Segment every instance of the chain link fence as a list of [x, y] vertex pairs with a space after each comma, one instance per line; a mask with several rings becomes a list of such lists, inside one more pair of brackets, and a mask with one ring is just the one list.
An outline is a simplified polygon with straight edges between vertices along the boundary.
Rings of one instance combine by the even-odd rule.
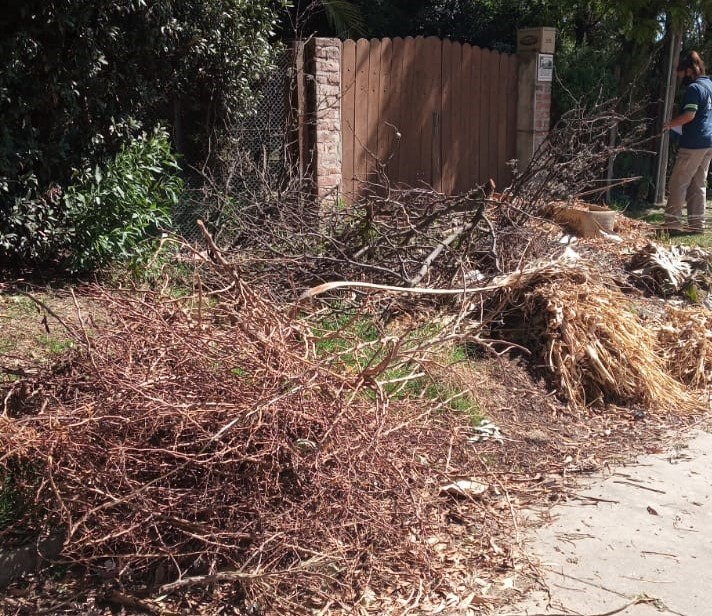
[[221, 177], [209, 177], [209, 190], [199, 188], [187, 189], [182, 200], [173, 213], [174, 231], [190, 242], [199, 242], [201, 235], [196, 223], [197, 219], [204, 220], [215, 234], [219, 236], [231, 217], [238, 216], [241, 203], [261, 198], [261, 193], [272, 190], [282, 181], [289, 168], [288, 154], [290, 85], [294, 83], [291, 56], [288, 52], [281, 55], [273, 72], [264, 80], [259, 89], [257, 102], [252, 111], [243, 117], [231, 128], [225, 153], [221, 157], [222, 161]]

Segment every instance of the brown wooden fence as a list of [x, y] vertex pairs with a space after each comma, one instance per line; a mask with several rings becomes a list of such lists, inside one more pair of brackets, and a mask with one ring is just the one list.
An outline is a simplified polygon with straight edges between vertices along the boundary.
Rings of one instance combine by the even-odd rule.
[[491, 178], [501, 187], [509, 181], [510, 175], [506, 162], [516, 156], [517, 56], [432, 37], [391, 38], [343, 42], [341, 80], [342, 164], [343, 192], [347, 199], [356, 198], [367, 186], [366, 182], [377, 180], [378, 161], [385, 163], [385, 170], [390, 182], [412, 186], [428, 185], [447, 194], [462, 192]]

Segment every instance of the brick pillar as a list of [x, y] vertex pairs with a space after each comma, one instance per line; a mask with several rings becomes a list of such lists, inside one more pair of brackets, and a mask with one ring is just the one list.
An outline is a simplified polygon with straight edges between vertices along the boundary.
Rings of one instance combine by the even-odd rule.
[[519, 169], [524, 169], [531, 159], [533, 153], [547, 137], [550, 127], [551, 89], [553, 72], [553, 62], [555, 46], [555, 28], [532, 28], [519, 30], [517, 36], [518, 81], [517, 134], [517, 156]]
[[322, 206], [336, 205], [340, 196], [342, 180], [341, 159], [342, 155], [341, 136], [341, 40], [334, 38], [314, 38], [309, 41], [306, 50], [305, 66], [307, 75], [307, 103], [309, 122], [309, 140], [308, 155], [310, 162], [310, 173], [314, 183], [315, 195]]

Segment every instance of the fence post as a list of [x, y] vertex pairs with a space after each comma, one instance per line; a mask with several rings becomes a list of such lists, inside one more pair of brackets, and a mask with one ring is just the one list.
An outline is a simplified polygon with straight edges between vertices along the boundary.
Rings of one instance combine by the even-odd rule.
[[534, 152], [547, 137], [550, 126], [551, 90], [553, 74], [553, 56], [555, 48], [555, 28], [542, 27], [517, 30], [518, 83], [517, 124], [517, 137], [516, 150], [519, 170], [525, 169]]
[[307, 113], [309, 120], [309, 130], [307, 155], [311, 163], [311, 170], [316, 198], [322, 206], [337, 205], [340, 195], [342, 182], [341, 111], [341, 40], [334, 38], [313, 38], [308, 43], [305, 50], [305, 70], [307, 74]]

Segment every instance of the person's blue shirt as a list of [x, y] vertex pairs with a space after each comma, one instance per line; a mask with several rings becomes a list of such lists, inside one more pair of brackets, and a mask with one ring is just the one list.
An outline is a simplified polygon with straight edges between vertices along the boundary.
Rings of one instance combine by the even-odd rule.
[[712, 80], [706, 76], [700, 76], [686, 88], [682, 101], [682, 112], [695, 111], [695, 118], [682, 126], [682, 135], [680, 139], [680, 147], [692, 149], [712, 148]]

